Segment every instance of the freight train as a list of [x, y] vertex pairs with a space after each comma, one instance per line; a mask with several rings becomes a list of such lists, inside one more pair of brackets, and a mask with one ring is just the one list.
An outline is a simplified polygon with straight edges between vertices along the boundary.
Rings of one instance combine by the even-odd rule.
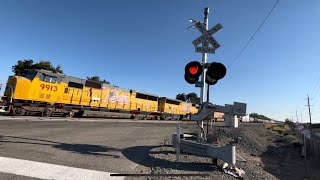
[[[8, 103], [7, 110], [14, 114], [23, 115], [32, 112], [36, 112], [44, 116], [50, 116], [59, 114], [73, 116], [73, 115], [82, 116], [85, 108], [89, 108], [89, 110], [110, 110], [110, 112], [121, 112], [118, 110], [126, 110], [122, 112], [132, 112], [132, 119], [140, 112], [148, 112], [152, 114], [157, 118], [177, 117], [182, 118], [198, 111], [197, 105], [166, 97], [161, 97], [157, 95], [138, 91], [130, 89], [125, 89], [112, 86], [109, 84], [92, 81], [56, 73], [46, 70], [28, 69], [24, 77], [20, 76], [9, 76], [2, 101]], [[14, 105], [20, 103], [20, 107]], [[68, 109], [62, 107], [73, 107]]]

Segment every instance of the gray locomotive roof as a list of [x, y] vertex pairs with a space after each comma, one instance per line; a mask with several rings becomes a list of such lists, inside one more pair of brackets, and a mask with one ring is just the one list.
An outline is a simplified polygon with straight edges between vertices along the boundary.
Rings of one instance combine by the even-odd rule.
[[72, 82], [78, 83], [81, 84], [85, 84], [86, 80], [84, 79], [74, 77], [70, 76], [65, 76], [65, 78], [63, 78], [63, 81], [67, 83], [71, 81]]
[[166, 99], [179, 102], [182, 102], [186, 103], [186, 102], [176, 99], [165, 97], [159, 97], [162, 99]]
[[147, 95], [149, 96], [153, 96], [158, 97], [160, 96], [154, 94], [142, 92], [134, 90], [133, 89], [134, 92]]
[[[109, 88], [123, 91], [127, 92], [131, 91], [129, 89], [121, 88], [109, 85]], [[104, 84], [105, 84], [105, 83], [104, 82]]]
[[[62, 81], [67, 83], [71, 81], [77, 83], [85, 85], [84, 84], [88, 80], [75, 77], [69, 76], [62, 74], [58, 73], [54, 73], [51, 71], [46, 70], [42, 69], [40, 70], [36, 70], [44, 74], [51, 76], [59, 77], [62, 78]], [[159, 97], [159, 95], [149, 93], [141, 92], [136, 90], [121, 88], [110, 85], [111, 84], [102, 83], [102, 87], [114, 89], [120, 90], [128, 92], [131, 90], [134, 92], [147, 95], [150, 96]], [[172, 100], [179, 101], [179, 100], [167, 98], [165, 96], [164, 98]]]
[[112, 86], [110, 84], [102, 83], [102, 87], [108, 88]]
[[51, 71], [42, 69], [40, 70], [37, 69], [36, 71], [40, 72], [46, 75], [57, 77], [63, 78], [67, 76], [66, 75], [58, 73], [55, 73]]

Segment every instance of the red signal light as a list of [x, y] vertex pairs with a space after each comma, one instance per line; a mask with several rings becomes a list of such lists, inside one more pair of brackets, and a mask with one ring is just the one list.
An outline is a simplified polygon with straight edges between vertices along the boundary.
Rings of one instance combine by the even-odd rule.
[[197, 66], [193, 66], [189, 68], [189, 72], [193, 75], [197, 74], [198, 70], [198, 67]]
[[196, 81], [198, 81], [199, 77], [202, 73], [203, 71], [203, 67], [201, 63], [196, 61], [191, 61], [193, 62], [189, 62], [185, 67], [185, 73], [184, 77], [187, 82], [191, 84], [195, 84]]

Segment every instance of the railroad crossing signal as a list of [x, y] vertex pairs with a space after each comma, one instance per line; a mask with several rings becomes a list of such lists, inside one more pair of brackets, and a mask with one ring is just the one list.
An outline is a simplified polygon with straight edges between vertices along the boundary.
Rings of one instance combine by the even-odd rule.
[[215, 84], [226, 75], [226, 67], [221, 63], [216, 62], [210, 63], [204, 66], [204, 65], [197, 61], [191, 61], [193, 62], [189, 62], [185, 67], [185, 73], [184, 77], [186, 81], [190, 84], [196, 84], [197, 87], [202, 87], [200, 85], [199, 78], [203, 72], [203, 69], [207, 66], [208, 66], [206, 74], [206, 78], [205, 82], [210, 85], [214, 85]]
[[[220, 44], [211, 36], [223, 28], [223, 26], [219, 23], [210, 29], [208, 27], [208, 21], [209, 9], [207, 6], [204, 10], [204, 21], [200, 22], [199, 20], [189, 19], [189, 21], [194, 24], [186, 29], [192, 29], [196, 28], [200, 31], [201, 35], [191, 42], [195, 48], [195, 52], [202, 53], [202, 68], [204, 72], [201, 77], [201, 81], [198, 81], [200, 75], [196, 77], [186, 70], [184, 76], [186, 81], [191, 84], [195, 84], [196, 87], [201, 87], [200, 94], [200, 103], [204, 102], [206, 83], [208, 84], [207, 93], [207, 101], [209, 101], [209, 85], [213, 85], [217, 83], [219, 79], [223, 78], [226, 74], [226, 70], [224, 66], [218, 65], [217, 63], [209, 64], [207, 62], [207, 53], [214, 54], [216, 49], [220, 48]], [[206, 70], [208, 66], [212, 66], [208, 70], [214, 72], [209, 72], [207, 76]], [[201, 127], [203, 128], [203, 124]], [[186, 67], [187, 68], [188, 64]], [[222, 75], [219, 74], [224, 74]]]
[[[206, 28], [204, 24], [199, 21], [196, 24], [195, 22], [195, 27], [200, 31], [202, 35], [194, 40], [192, 43], [195, 47], [195, 52], [204, 53], [215, 53], [215, 50], [219, 48], [220, 46], [220, 45], [212, 36], [213, 34], [217, 32], [224, 27], [219, 23], [213, 27], [209, 30], [206, 30]], [[202, 42], [203, 46], [202, 47], [198, 47], [199, 43], [200, 45]], [[209, 47], [209, 43], [211, 46], [213, 47]]]

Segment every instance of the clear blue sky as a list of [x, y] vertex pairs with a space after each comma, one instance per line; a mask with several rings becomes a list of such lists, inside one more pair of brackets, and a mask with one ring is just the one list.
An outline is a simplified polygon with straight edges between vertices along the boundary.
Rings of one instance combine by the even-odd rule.
[[[20, 59], [32, 59], [36, 62], [43, 59], [49, 60], [55, 65], [61, 65], [66, 74], [84, 78], [88, 76], [98, 75], [123, 88], [128, 88], [170, 97], [174, 97], [178, 93], [199, 92], [199, 89], [185, 82], [183, 77], [185, 65], [192, 60], [201, 60], [201, 54], [194, 52], [194, 48], [191, 42], [201, 34], [197, 30], [186, 30], [191, 25], [187, 18], [203, 19], [203, 10], [207, 5], [210, 9], [209, 20], [209, 28], [219, 22], [225, 27], [214, 36], [221, 46], [214, 55], [209, 55], [208, 61], [219, 61], [228, 66], [249, 39], [277, 0], [260, 1], [252, 0], [226, 0], [206, 1], [202, 0], [158, 1], [139, 0], [131, 1], [110, 0], [106, 1], [74, 0], [55, 1], [31, 0], [27, 1], [3, 0], [0, 4], [0, 82], [4, 83], [11, 73], [11, 67]], [[281, 0], [264, 25], [244, 52], [228, 71], [226, 77], [213, 87], [211, 97], [212, 102], [218, 104], [231, 103], [235, 101], [248, 103], [248, 112], [258, 112], [279, 120], [294, 116], [297, 108], [299, 115], [303, 111], [303, 120], [307, 121], [306, 106], [306, 94], [311, 92], [320, 76], [320, 33], [320, 1], [314, 0], [307, 1], [299, 0]], [[320, 101], [312, 107], [314, 119], [320, 123]], [[320, 91], [315, 90], [313, 102], [320, 98]]]

